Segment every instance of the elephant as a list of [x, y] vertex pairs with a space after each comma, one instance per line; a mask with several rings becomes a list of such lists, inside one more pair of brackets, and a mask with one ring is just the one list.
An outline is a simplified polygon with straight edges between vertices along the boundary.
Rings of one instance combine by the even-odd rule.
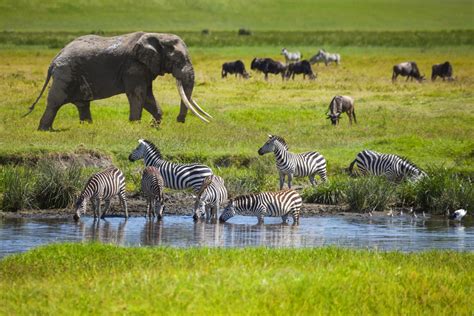
[[173, 34], [136, 32], [112, 37], [105, 37], [94, 35], [85, 35], [74, 40], [64, 47], [54, 58], [49, 67], [44, 85], [39, 95], [25, 116], [32, 112], [47, 86], [50, 79], [54, 79], [47, 97], [47, 106], [39, 124], [38, 130], [51, 130], [57, 112], [65, 103], [73, 103], [78, 109], [80, 121], [92, 122], [90, 107], [91, 101], [110, 97], [122, 93], [126, 93], [130, 106], [129, 121], [136, 121], [141, 119], [143, 107], [152, 115], [157, 124], [161, 123], [162, 111], [155, 99], [152, 89], [152, 82], [157, 77], [169, 73], [175, 77], [178, 90], [181, 98], [180, 109], [177, 121], [184, 123], [188, 109], [205, 122], [209, 122], [210, 115], [203, 110], [199, 106], [192, 98], [192, 94], [194, 86], [194, 70], [185, 44], [181, 38]]

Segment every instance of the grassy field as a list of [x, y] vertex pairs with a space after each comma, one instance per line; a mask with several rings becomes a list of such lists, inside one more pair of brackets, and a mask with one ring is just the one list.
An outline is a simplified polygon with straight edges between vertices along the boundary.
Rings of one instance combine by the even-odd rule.
[[412, 254], [328, 248], [318, 249], [222, 249], [122, 248], [93, 244], [64, 244], [40, 248], [21, 255], [9, 257], [0, 261], [0, 313], [20, 315], [39, 314], [206, 314], [280, 315], [331, 314], [384, 314], [469, 315], [474, 312], [471, 302], [474, 289], [474, 255], [470, 253], [445, 252], [435, 251]]
[[472, 2], [468, 0], [441, 1], [417, 0], [384, 1], [368, 0], [355, 2], [351, 0], [340, 0], [336, 1], [324, 0], [315, 1], [305, 0], [296, 2], [285, 0], [241, 1], [209, 0], [185, 1], [156, 0], [152, 1], [103, 0], [95, 1], [80, 0], [72, 2], [67, 0], [55, 1], [24, 1], [0, 0], [0, 29], [18, 31], [91, 31], [95, 30], [114, 31], [144, 30], [179, 31], [199, 31], [203, 29], [218, 30], [236, 30], [243, 27], [255, 30], [283, 31], [288, 30], [308, 31], [323, 30], [420, 30], [474, 29], [472, 17]]

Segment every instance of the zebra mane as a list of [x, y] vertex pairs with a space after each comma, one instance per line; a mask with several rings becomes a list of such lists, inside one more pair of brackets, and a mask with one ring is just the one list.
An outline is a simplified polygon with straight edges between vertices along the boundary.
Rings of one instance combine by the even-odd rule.
[[286, 142], [282, 137], [276, 135], [272, 135], [271, 134], [270, 139], [278, 141], [287, 149], [285, 150], [289, 150], [289, 147]]
[[144, 143], [148, 148], [151, 151], [160, 159], [162, 159], [162, 155], [159, 149], [150, 141], [145, 139], [143, 139], [139, 140], [140, 143]]
[[197, 197], [200, 198], [203, 193], [206, 189], [212, 182], [214, 175], [209, 175], [204, 179], [200, 188], [198, 192], [197, 193]]

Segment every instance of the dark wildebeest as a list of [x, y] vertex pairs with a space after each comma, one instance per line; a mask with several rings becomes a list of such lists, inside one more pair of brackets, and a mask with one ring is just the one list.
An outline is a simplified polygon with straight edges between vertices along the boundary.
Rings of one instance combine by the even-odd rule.
[[451, 64], [447, 61], [444, 63], [440, 64], [436, 64], [432, 66], [432, 70], [431, 81], [435, 81], [438, 76], [442, 78], [443, 82], [446, 79], [450, 80], [453, 80], [452, 76], [452, 72], [453, 72]]
[[254, 58], [251, 64], [251, 69], [260, 71], [264, 73], [264, 76], [265, 80], [268, 80], [268, 73], [277, 74], [281, 74], [283, 81], [286, 70], [286, 66], [281, 63], [270, 58]]
[[403, 76], [407, 76], [407, 82], [410, 77], [412, 81], [414, 77], [415, 79], [420, 82], [424, 80], [424, 76], [420, 75], [420, 73], [416, 63], [414, 62], [404, 62], [393, 66], [392, 82], [395, 82], [398, 76], [399, 75]]
[[329, 112], [326, 117], [331, 120], [332, 125], [337, 125], [339, 122], [340, 115], [345, 112], [346, 112], [349, 118], [351, 125], [352, 123], [352, 117], [357, 124], [356, 117], [354, 107], [354, 99], [349, 96], [334, 96], [329, 106]]
[[303, 78], [304, 80], [307, 74], [310, 80], [312, 80], [316, 79], [316, 75], [313, 72], [310, 64], [307, 60], [303, 60], [303, 61], [298, 62], [288, 65], [288, 68], [286, 73], [286, 77], [288, 80], [291, 76], [294, 81], [295, 74], [303, 74]]
[[222, 70], [221, 74], [223, 78], [227, 77], [227, 74], [233, 74], [237, 77], [238, 74], [244, 78], [246, 79], [249, 78], [249, 74], [246, 72], [244, 64], [241, 60], [237, 60], [237, 61], [225, 63], [222, 66]]

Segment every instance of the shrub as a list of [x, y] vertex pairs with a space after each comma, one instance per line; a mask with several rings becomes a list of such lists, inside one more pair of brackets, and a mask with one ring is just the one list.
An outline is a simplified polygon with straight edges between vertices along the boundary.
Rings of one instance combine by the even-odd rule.
[[417, 183], [416, 196], [416, 207], [435, 214], [446, 214], [446, 213], [460, 208], [469, 209], [474, 206], [474, 192], [472, 180], [468, 178], [463, 178], [458, 174], [444, 168], [437, 168], [429, 171], [430, 176], [422, 179]]
[[350, 206], [351, 210], [357, 212], [361, 212], [384, 211], [391, 202], [393, 202], [395, 195], [395, 186], [383, 177], [369, 176], [371, 177], [363, 177], [352, 179], [347, 184], [345, 192], [346, 201]]
[[315, 187], [308, 187], [303, 190], [302, 196], [304, 201], [308, 203], [330, 204], [333, 205], [339, 204], [344, 201], [345, 196], [345, 192], [347, 184], [347, 179], [341, 178], [334, 178], [324, 183], [320, 184]]
[[34, 183], [34, 175], [31, 169], [22, 167], [12, 167], [8, 166], [3, 168], [3, 192], [2, 209], [5, 211], [16, 211], [27, 208], [32, 208], [33, 206], [32, 184]]
[[38, 173], [36, 182], [34, 186], [34, 197], [36, 206], [42, 209], [51, 208], [66, 208], [72, 204], [80, 191], [82, 189], [83, 183], [81, 175], [81, 169], [78, 165], [74, 163], [66, 168], [59, 166], [59, 164], [53, 161], [43, 160], [38, 163], [37, 170]]

